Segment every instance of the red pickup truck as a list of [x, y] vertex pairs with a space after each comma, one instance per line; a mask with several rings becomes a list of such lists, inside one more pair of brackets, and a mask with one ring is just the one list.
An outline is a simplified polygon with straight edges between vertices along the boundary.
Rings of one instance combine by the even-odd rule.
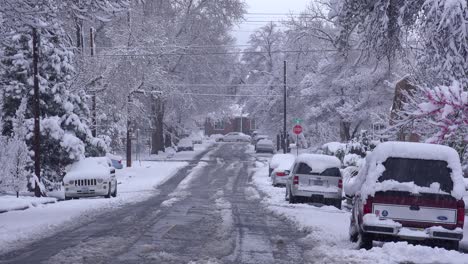
[[463, 237], [464, 213], [464, 203], [462, 199], [465, 190], [459, 156], [455, 150], [449, 147], [440, 145], [402, 142], [387, 142], [379, 145], [366, 159], [366, 163], [345, 189], [346, 194], [354, 196], [350, 228], [350, 240], [359, 243], [360, 248], [370, 249], [374, 240], [383, 241], [390, 241], [403, 240], [458, 250], [459, 242]]

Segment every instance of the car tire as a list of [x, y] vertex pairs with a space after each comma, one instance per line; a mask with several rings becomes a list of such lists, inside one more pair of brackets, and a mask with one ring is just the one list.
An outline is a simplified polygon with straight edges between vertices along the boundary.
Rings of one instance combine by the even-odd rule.
[[289, 192], [289, 202], [290, 204], [294, 204], [298, 203], [298, 197], [294, 196], [290, 190]]
[[65, 200], [71, 200], [72, 198], [73, 197], [69, 197], [65, 196]]
[[445, 249], [449, 250], [453, 250], [458, 251], [459, 249], [459, 241], [453, 241], [449, 240], [444, 243], [445, 247]]
[[358, 245], [359, 249], [364, 249], [368, 250], [372, 249], [373, 245], [373, 240], [371, 235], [361, 231], [362, 232], [358, 232]]
[[113, 194], [112, 192], [112, 197], [116, 197], [117, 195], [117, 182], [116, 184]]
[[341, 210], [342, 208], [342, 200], [340, 199], [336, 199], [333, 204], [334, 208], [335, 206], [336, 208]]
[[111, 185], [109, 182], [108, 190], [108, 194], [104, 196], [106, 197], [104, 198], [111, 198]]

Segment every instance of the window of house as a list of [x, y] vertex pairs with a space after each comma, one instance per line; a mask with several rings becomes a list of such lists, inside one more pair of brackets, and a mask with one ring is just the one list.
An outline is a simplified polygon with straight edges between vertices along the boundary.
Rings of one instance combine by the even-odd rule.
[[257, 129], [255, 120], [254, 119], [250, 119], [250, 129], [252, 130], [256, 130]]
[[216, 121], [214, 125], [214, 129], [217, 130], [224, 130], [225, 126], [224, 121], [220, 120], [222, 121]]

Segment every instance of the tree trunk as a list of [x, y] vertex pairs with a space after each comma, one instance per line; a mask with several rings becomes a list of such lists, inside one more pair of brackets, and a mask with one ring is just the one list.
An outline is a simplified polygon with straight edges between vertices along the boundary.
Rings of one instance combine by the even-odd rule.
[[342, 142], [346, 142], [350, 140], [350, 129], [351, 125], [350, 122], [346, 122], [342, 120], [340, 122], [340, 138]]
[[152, 133], [152, 144], [151, 153], [154, 154], [158, 154], [160, 150], [161, 151], [165, 152], [164, 131], [164, 120], [165, 108], [165, 104], [162, 99], [158, 97], [154, 101], [153, 108], [152, 106], [153, 111], [154, 125], [155, 128]]

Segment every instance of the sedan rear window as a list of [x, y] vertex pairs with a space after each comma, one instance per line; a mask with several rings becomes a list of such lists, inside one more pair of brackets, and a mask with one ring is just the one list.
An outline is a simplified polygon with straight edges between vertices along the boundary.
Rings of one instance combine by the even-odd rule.
[[413, 159], [401, 158], [389, 158], [382, 164], [385, 168], [385, 170], [379, 178], [380, 183], [387, 180], [394, 180], [400, 182], [414, 182], [417, 186], [424, 187], [430, 187], [431, 184], [435, 182], [440, 184], [441, 190], [450, 193], [453, 188], [453, 182], [450, 175], [451, 172], [446, 161]]
[[298, 174], [314, 175], [327, 176], [331, 176], [340, 177], [341, 175], [339, 168], [330, 168], [326, 169], [322, 172], [321, 173], [315, 172], [312, 171], [312, 168], [306, 164], [304, 163], [300, 163], [296, 172]]

